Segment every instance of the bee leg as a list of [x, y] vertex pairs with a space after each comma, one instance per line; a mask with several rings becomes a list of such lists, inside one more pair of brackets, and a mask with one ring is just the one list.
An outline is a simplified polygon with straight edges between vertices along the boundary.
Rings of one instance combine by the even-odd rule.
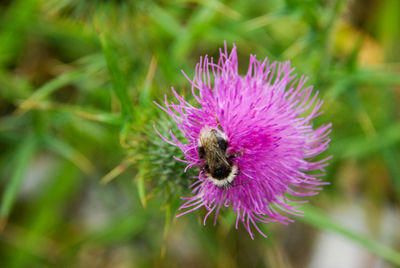
[[200, 167], [200, 171], [203, 172], [208, 172], [209, 168], [208, 165], [203, 165], [205, 166]]
[[243, 151], [244, 150], [240, 151], [237, 153], [229, 156], [228, 159], [230, 160], [243, 155]]
[[223, 131], [222, 126], [220, 124], [216, 114], [214, 116], [219, 130]]
[[229, 189], [233, 187], [233, 186], [232, 182], [227, 183], [224, 187], [225, 189]]
[[244, 182], [237, 184], [231, 186], [234, 187], [235, 187], [249, 183], [250, 179], [245, 182]]
[[241, 174], [241, 170], [239, 169], [238, 169], [235, 175], [237, 176], [237, 175]]

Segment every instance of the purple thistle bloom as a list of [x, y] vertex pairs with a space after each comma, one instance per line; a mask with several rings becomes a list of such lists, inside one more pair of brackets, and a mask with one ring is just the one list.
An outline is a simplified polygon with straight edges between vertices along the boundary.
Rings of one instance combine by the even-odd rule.
[[[185, 210], [179, 216], [196, 210], [204, 206], [208, 211], [204, 219], [204, 224], [211, 213], [215, 211], [214, 225], [221, 207], [231, 207], [237, 215], [236, 222], [236, 230], [240, 220], [253, 239], [252, 226], [265, 237], [256, 223], [278, 222], [286, 224], [292, 221], [287, 214], [301, 216], [302, 212], [295, 209], [291, 204], [308, 202], [288, 199], [292, 197], [315, 196], [324, 184], [320, 177], [324, 175], [324, 169], [330, 157], [312, 163], [312, 159], [327, 149], [331, 124], [314, 128], [311, 121], [322, 113], [319, 110], [323, 102], [318, 97], [318, 90], [313, 94], [313, 86], [303, 87], [307, 80], [303, 75], [297, 79], [288, 61], [283, 63], [256, 60], [255, 56], [251, 54], [249, 67], [246, 76], [239, 76], [236, 46], [229, 55], [225, 43], [225, 51], [220, 50], [220, 57], [217, 64], [206, 56], [196, 65], [195, 77], [191, 80], [184, 74], [191, 84], [193, 95], [199, 105], [193, 106], [189, 103], [172, 88], [177, 104], [168, 102], [165, 96], [165, 107], [156, 104], [172, 117], [188, 141], [181, 143], [170, 130], [171, 141], [159, 135], [167, 142], [180, 148], [185, 155], [185, 160], [174, 158], [188, 164], [186, 169], [196, 166], [201, 168], [196, 182], [191, 185], [193, 196], [187, 198], [179, 210]], [[216, 185], [206, 160], [199, 153], [200, 148], [199, 135], [206, 129], [211, 129], [226, 135], [227, 146], [225, 155], [220, 158], [239, 171], [232, 175], [233, 180], [220, 185]]]

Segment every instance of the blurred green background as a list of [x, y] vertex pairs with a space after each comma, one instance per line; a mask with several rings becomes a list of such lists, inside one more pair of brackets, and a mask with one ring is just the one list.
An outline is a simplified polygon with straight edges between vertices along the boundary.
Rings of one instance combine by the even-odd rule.
[[[317, 267], [400, 267], [400, 107], [400, 0], [301, 0], [242, 1], [192, 0], [160, 1], [88, 0], [19, 0], [0, 1], [0, 267]], [[216, 226], [200, 224], [205, 211], [201, 210], [177, 219], [174, 216], [183, 196], [190, 194], [186, 187], [195, 171], [184, 175], [182, 165], [171, 158], [181, 153], [161, 141], [153, 131], [154, 123], [164, 132], [174, 127], [152, 102], [162, 100], [172, 86], [190, 99], [189, 85], [181, 73], [182, 68], [190, 77], [200, 56], [206, 54], [216, 57], [224, 41], [237, 44], [241, 71], [247, 68], [250, 53], [276, 60], [291, 60], [296, 72], [311, 77], [307, 85], [314, 85], [324, 99], [323, 114], [314, 124], [333, 122], [332, 143], [325, 155], [334, 154], [325, 179], [331, 183], [305, 207], [305, 217], [290, 225], [264, 224], [261, 228], [270, 236], [266, 240], [258, 234], [253, 242], [243, 227], [234, 230], [234, 216], [230, 210], [223, 211]]]

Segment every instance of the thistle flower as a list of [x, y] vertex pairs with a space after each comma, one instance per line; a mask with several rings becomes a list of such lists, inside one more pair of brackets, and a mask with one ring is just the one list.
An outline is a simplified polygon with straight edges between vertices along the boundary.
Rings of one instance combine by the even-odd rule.
[[[207, 210], [204, 220], [204, 224], [211, 213], [215, 211], [214, 226], [221, 207], [231, 207], [236, 214], [236, 230], [240, 220], [253, 239], [252, 226], [264, 236], [257, 223], [279, 222], [285, 224], [292, 222], [291, 215], [301, 216], [303, 214], [292, 204], [308, 202], [297, 198], [317, 194], [323, 184], [327, 184], [320, 177], [324, 175], [324, 169], [330, 157], [317, 161], [311, 160], [328, 148], [331, 123], [315, 128], [310, 121], [321, 114], [320, 109], [323, 101], [318, 98], [318, 91], [314, 92], [312, 86], [304, 87], [307, 78], [303, 76], [297, 79], [288, 61], [283, 63], [256, 60], [255, 56], [251, 54], [248, 72], [243, 76], [239, 75], [236, 49], [234, 45], [229, 55], [225, 43], [225, 49], [220, 51], [220, 57], [217, 64], [206, 56], [197, 64], [193, 80], [184, 75], [190, 81], [193, 97], [199, 104], [193, 105], [188, 102], [172, 88], [177, 103], [169, 102], [165, 96], [165, 107], [156, 104], [174, 119], [187, 141], [181, 141], [170, 131], [171, 139], [167, 139], [158, 133], [164, 141], [179, 148], [185, 154], [185, 159], [173, 158], [187, 164], [186, 170], [193, 167], [200, 167], [198, 178], [191, 186], [193, 196], [181, 198], [187, 200], [181, 207], [182, 212], [180, 216], [203, 207]], [[217, 183], [219, 179], [210, 169], [210, 157], [202, 157], [200, 137], [204, 131], [211, 130], [215, 132], [211, 136], [219, 141], [225, 139], [220, 136], [225, 135], [226, 145], [223, 149], [224, 155], [218, 154], [221, 161], [229, 162], [230, 170], [236, 169], [231, 179], [221, 184]]]

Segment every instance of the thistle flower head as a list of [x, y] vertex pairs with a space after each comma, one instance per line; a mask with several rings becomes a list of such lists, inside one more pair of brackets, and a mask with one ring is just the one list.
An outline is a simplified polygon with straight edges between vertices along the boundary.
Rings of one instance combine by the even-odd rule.
[[[167, 142], [179, 148], [185, 154], [185, 159], [176, 159], [187, 164], [186, 169], [194, 167], [200, 168], [197, 181], [192, 184], [192, 196], [183, 198], [187, 200], [181, 207], [182, 215], [203, 207], [208, 211], [204, 219], [204, 224], [211, 213], [215, 212], [214, 225], [221, 207], [231, 207], [237, 215], [236, 228], [241, 221], [253, 239], [252, 227], [265, 236], [257, 226], [257, 222], [279, 222], [285, 224], [291, 222], [290, 215], [301, 215], [301, 211], [295, 209], [292, 203], [301, 202], [297, 198], [316, 194], [325, 183], [321, 181], [328, 158], [317, 161], [311, 160], [328, 148], [331, 123], [317, 128], [313, 127], [311, 121], [320, 114], [320, 108], [323, 102], [318, 98], [318, 91], [314, 92], [312, 87], [303, 87], [308, 79], [303, 76], [297, 78], [289, 62], [258, 61], [255, 56], [251, 54], [248, 72], [243, 76], [239, 75], [236, 49], [235, 45], [229, 54], [225, 44], [225, 49], [220, 51], [220, 57], [217, 63], [205, 56], [196, 66], [194, 79], [187, 78], [191, 85], [193, 96], [198, 103], [192, 105], [172, 89], [176, 102], [169, 102], [165, 97], [165, 106], [158, 105], [173, 118], [186, 140], [180, 140], [170, 131], [170, 138], [161, 137]], [[210, 156], [206, 157], [202, 156], [202, 144], [199, 140], [203, 132], [210, 130], [215, 132], [208, 135], [217, 141], [226, 140], [226, 148], [209, 147], [210, 152], [214, 150], [215, 157]], [[212, 170], [211, 165], [222, 167], [222, 162], [226, 163], [226, 172], [217, 178], [218, 172]], [[225, 183], [217, 184], [225, 178]], [[219, 163], [209, 163], [215, 161]]]

